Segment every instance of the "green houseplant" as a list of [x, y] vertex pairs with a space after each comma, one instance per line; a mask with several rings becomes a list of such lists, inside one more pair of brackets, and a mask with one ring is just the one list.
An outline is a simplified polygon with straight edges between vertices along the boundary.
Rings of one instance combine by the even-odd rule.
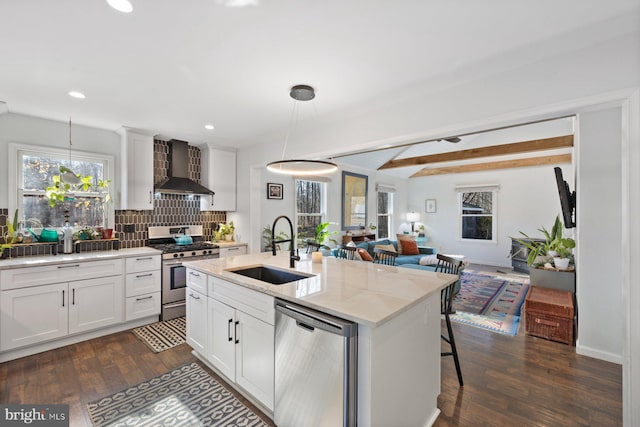
[[314, 233], [314, 241], [321, 245], [322, 248], [329, 249], [329, 246], [326, 245], [327, 242], [331, 242], [337, 244], [336, 240], [330, 237], [330, 236], [340, 233], [337, 231], [329, 231], [329, 226], [333, 223], [327, 222], [320, 222], [316, 227]]
[[234, 231], [235, 233], [235, 227], [233, 221], [230, 221], [228, 224], [226, 223], [221, 224], [218, 231], [218, 236], [219, 240], [229, 241], [233, 241]]
[[[520, 230], [520, 232], [527, 240], [512, 238], [529, 250], [527, 261], [528, 265], [534, 267], [545, 265], [550, 262], [553, 257], [554, 264], [557, 264], [561, 266], [557, 267], [566, 269], [569, 265], [573, 263], [572, 256], [572, 252], [575, 247], [575, 240], [563, 236], [563, 226], [559, 216], [556, 216], [555, 221], [550, 232], [543, 227], [538, 230], [544, 235], [544, 240], [535, 240]], [[510, 255], [515, 256], [518, 252]]]
[[[262, 229], [262, 239], [263, 251], [266, 252], [271, 251], [272, 242], [271, 235], [271, 227], [268, 225]], [[286, 240], [290, 238], [288, 234], [283, 231], [281, 231], [274, 236], [275, 240]], [[283, 249], [288, 251], [288, 247]]]

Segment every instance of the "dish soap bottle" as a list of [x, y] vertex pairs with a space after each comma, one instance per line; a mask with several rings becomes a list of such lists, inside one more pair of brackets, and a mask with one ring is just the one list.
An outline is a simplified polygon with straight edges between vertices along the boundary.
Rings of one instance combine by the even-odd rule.
[[73, 229], [69, 223], [69, 216], [67, 213], [65, 216], [65, 221], [63, 229], [63, 254], [69, 254], [73, 253]]

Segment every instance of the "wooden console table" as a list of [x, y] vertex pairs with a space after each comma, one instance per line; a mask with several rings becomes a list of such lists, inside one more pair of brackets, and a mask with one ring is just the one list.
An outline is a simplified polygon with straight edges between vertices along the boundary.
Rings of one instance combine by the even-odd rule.
[[346, 244], [352, 241], [355, 243], [357, 243], [365, 241], [372, 241], [376, 239], [376, 236], [374, 232], [370, 234], [346, 235], [342, 236], [342, 244]]

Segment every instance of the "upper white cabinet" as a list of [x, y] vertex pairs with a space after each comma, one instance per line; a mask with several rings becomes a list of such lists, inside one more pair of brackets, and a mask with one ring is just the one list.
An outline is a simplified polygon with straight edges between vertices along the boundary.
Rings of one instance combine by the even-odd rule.
[[153, 210], [153, 204], [154, 174], [153, 172], [154, 164], [153, 165], [154, 157], [153, 136], [141, 133], [125, 128], [120, 131], [122, 148], [121, 150], [122, 160], [122, 168], [121, 166], [122, 179], [120, 209], [127, 210]]
[[202, 184], [214, 192], [215, 196], [201, 196], [201, 210], [212, 211], [236, 211], [236, 152], [220, 149], [206, 145], [201, 148], [201, 168]]

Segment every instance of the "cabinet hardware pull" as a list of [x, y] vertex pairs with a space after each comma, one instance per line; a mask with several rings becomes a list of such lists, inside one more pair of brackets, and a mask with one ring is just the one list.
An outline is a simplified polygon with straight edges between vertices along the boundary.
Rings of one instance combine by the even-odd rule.
[[236, 337], [235, 342], [235, 344], [238, 344], [240, 342], [238, 338], [237, 327], [239, 323], [239, 321], [237, 320], [234, 325], [234, 336]]
[[72, 305], [75, 305], [75, 288], [72, 288]]
[[198, 300], [200, 299], [200, 297], [193, 294], [190, 294], [191, 297]]
[[136, 275], [136, 278], [141, 278], [146, 277], [153, 276], [153, 273], [147, 273], [149, 274]]
[[197, 272], [190, 271], [190, 273], [188, 274], [198, 277], [200, 277], [200, 274], [196, 273]]
[[70, 268], [76, 268], [80, 267], [80, 264], [75, 264], [73, 265], [65, 265], [56, 267], [59, 269]]
[[141, 298], [136, 298], [136, 301], [140, 301], [150, 299], [154, 297], [152, 296], [153, 295]]
[[232, 340], [230, 328], [233, 321], [234, 320], [230, 319], [228, 321], [228, 341], [231, 342]]
[[152, 257], [144, 257], [140, 258], [136, 258], [136, 261], [151, 260], [152, 260]]
[[65, 290], [62, 290], [62, 307], [65, 307]]
[[152, 191], [149, 191], [149, 204], [152, 204]]
[[238, 250], [241, 248], [237, 247], [231, 247], [226, 250], [230, 251], [234, 250]]

